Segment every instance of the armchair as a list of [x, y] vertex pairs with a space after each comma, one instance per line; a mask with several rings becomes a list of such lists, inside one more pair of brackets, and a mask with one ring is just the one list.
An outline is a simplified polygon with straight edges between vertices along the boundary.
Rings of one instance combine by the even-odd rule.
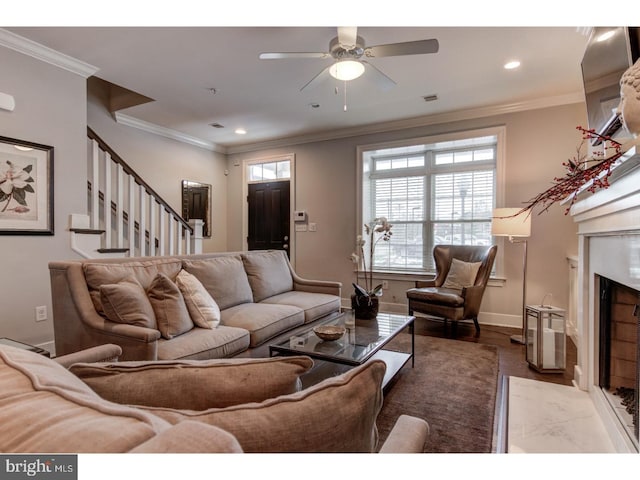
[[497, 246], [436, 245], [432, 251], [436, 266], [436, 275], [433, 280], [425, 281], [417, 281], [415, 288], [409, 289], [406, 293], [408, 300], [408, 311], [410, 316], [417, 312], [443, 319], [445, 323], [450, 319], [454, 334], [458, 321], [473, 320], [477, 335], [481, 332], [477, 318], [484, 292], [489, 279], [497, 251]]

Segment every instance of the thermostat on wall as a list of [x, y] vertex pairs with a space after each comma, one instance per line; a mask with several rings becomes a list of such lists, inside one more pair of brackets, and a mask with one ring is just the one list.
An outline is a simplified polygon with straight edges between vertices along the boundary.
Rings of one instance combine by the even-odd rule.
[[302, 222], [306, 221], [306, 212], [304, 211], [294, 211], [294, 222]]

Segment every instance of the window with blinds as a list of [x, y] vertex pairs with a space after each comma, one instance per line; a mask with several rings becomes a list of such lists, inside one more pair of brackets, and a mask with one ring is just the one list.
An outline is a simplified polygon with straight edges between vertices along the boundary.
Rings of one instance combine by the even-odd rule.
[[362, 157], [363, 165], [363, 205], [362, 218], [366, 221], [379, 217], [386, 217], [393, 226], [392, 241], [380, 242], [375, 246], [374, 269], [393, 271], [432, 271], [434, 267], [432, 256], [433, 246], [437, 244], [487, 245], [491, 243], [491, 219], [496, 197], [496, 183], [498, 135], [484, 135], [447, 141], [378, 149], [364, 152]]

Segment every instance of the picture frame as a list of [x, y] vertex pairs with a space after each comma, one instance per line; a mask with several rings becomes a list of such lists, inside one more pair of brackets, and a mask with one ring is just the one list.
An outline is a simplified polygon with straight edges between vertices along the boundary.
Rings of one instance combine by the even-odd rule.
[[54, 154], [54, 147], [17, 139], [0, 136], [0, 235], [54, 235], [54, 184], [53, 180]]
[[187, 180], [182, 180], [182, 217], [187, 221], [194, 219], [199, 219], [203, 220], [202, 234], [203, 238], [211, 238], [211, 210], [212, 206], [211, 193], [212, 186], [209, 184]]

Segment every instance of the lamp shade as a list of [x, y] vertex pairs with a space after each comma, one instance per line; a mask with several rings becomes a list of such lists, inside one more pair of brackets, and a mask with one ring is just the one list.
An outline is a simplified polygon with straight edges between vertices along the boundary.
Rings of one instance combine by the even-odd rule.
[[365, 67], [361, 62], [352, 60], [339, 60], [330, 67], [329, 71], [330, 75], [339, 80], [348, 81], [355, 79], [362, 75], [364, 73]]
[[491, 231], [492, 235], [497, 236], [522, 237], [526, 237], [530, 236], [531, 230], [531, 219], [528, 211], [517, 214], [523, 209], [519, 208], [496, 208], [493, 212]]

